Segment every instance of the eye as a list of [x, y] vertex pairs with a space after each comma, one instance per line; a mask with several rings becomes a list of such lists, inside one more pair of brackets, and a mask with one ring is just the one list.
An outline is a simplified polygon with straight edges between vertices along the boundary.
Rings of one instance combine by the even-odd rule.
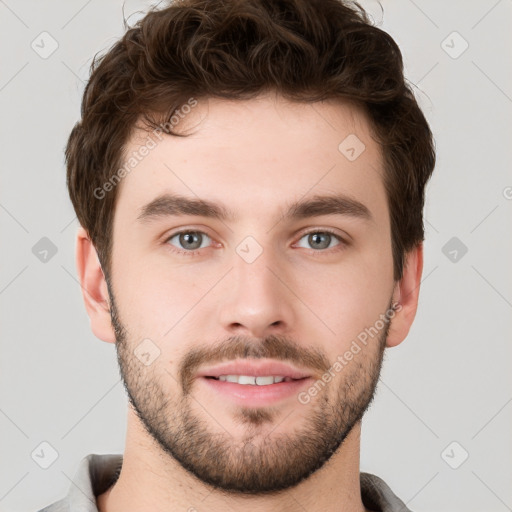
[[211, 241], [210, 237], [204, 233], [199, 231], [184, 231], [173, 234], [165, 241], [178, 249], [178, 252], [191, 252], [208, 246]]
[[[204, 232], [192, 230], [187, 230], [175, 233], [166, 239], [165, 243], [169, 244], [174, 252], [190, 255], [195, 255], [199, 249], [209, 247], [212, 243], [212, 239]], [[296, 245], [297, 246], [321, 252], [339, 246], [340, 250], [345, 245], [344, 240], [338, 235], [327, 230], [317, 230], [304, 234], [299, 240]]]
[[[304, 234], [297, 244], [299, 247], [312, 248], [315, 250], [320, 250], [329, 249], [335, 246], [340, 245], [343, 241], [340, 236], [328, 231], [314, 231]], [[305, 240], [305, 243], [309, 245], [309, 247], [300, 244], [302, 240]]]

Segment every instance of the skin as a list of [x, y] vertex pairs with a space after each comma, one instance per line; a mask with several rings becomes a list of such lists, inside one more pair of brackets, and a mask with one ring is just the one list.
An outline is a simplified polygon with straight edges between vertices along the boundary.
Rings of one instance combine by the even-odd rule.
[[[238, 102], [216, 99], [202, 100], [178, 125], [189, 137], [164, 137], [119, 185], [114, 221], [110, 293], [94, 247], [83, 228], [77, 236], [77, 268], [93, 333], [104, 342], [116, 343], [123, 377], [130, 399], [123, 467], [117, 484], [96, 499], [101, 512], [209, 510], [291, 511], [301, 507], [309, 511], [365, 511], [360, 492], [359, 471], [361, 417], [373, 397], [385, 348], [396, 346], [406, 338], [416, 312], [423, 260], [421, 244], [407, 255], [402, 280], [394, 282], [389, 216], [383, 179], [381, 147], [372, 139], [365, 115], [353, 105], [333, 101], [310, 104], [291, 103], [276, 95], [266, 95]], [[203, 364], [217, 363], [221, 342], [231, 360], [245, 347], [255, 356], [283, 360], [285, 348], [296, 347], [294, 363], [298, 368], [301, 360], [333, 364], [365, 328], [372, 326], [394, 301], [401, 305], [389, 325], [368, 343], [307, 405], [294, 396], [267, 407], [248, 408], [230, 402], [194, 378], [197, 366], [187, 373], [185, 363], [192, 352], [201, 354]], [[143, 207], [164, 192], [208, 200], [229, 207], [238, 217], [230, 221], [194, 216], [164, 216], [141, 222], [137, 219]], [[344, 194], [367, 206], [371, 219], [335, 214], [298, 219], [282, 218], [287, 206], [294, 201], [329, 194]], [[174, 235], [179, 230], [200, 231], [209, 235], [192, 256]], [[337, 148], [349, 134], [355, 134], [367, 147], [355, 161], [349, 161]], [[151, 340], [161, 353], [149, 366], [142, 365], [133, 352], [144, 338]], [[248, 235], [254, 238], [263, 252], [250, 264], [235, 249]], [[322, 233], [331, 229], [345, 241], [327, 237], [328, 248], [313, 248], [308, 232]], [[272, 482], [281, 482], [281, 489], [270, 492], [240, 492], [252, 486], [270, 486], [264, 474], [272, 474]], [[148, 134], [136, 130], [126, 148], [127, 154], [140, 148]], [[304, 365], [316, 379], [322, 377], [321, 367]], [[226, 479], [213, 485], [209, 479], [217, 469]], [[219, 450], [199, 457], [199, 449], [210, 445]], [[177, 439], [182, 431], [193, 444]], [[319, 463], [316, 458], [330, 450], [329, 455]]]

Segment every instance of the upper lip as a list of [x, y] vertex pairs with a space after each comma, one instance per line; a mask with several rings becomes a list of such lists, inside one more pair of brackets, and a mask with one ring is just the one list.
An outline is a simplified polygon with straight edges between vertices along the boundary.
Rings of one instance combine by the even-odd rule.
[[310, 374], [289, 364], [277, 361], [269, 361], [257, 362], [242, 360], [240, 361], [232, 361], [223, 363], [210, 367], [205, 368], [198, 372], [198, 377], [218, 377], [221, 375], [234, 375], [257, 376], [278, 376], [289, 377], [293, 379], [300, 379], [310, 377]]

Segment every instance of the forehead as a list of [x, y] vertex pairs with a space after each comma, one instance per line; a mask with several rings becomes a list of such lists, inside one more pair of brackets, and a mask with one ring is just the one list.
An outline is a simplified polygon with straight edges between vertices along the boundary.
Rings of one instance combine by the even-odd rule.
[[136, 130], [125, 147], [125, 162], [135, 163], [119, 184], [117, 209], [134, 220], [146, 204], [165, 193], [205, 199], [224, 205], [237, 214], [237, 218], [263, 211], [273, 216], [284, 205], [309, 195], [342, 193], [363, 202], [377, 215], [385, 213], [387, 208], [382, 178], [382, 159], [380, 146], [373, 140], [369, 124], [363, 112], [355, 106], [341, 101], [306, 103], [289, 102], [281, 97], [267, 95], [250, 100], [232, 101], [211, 98], [199, 101], [189, 109], [184, 109], [174, 129], [188, 136], [176, 137], [143, 130]]

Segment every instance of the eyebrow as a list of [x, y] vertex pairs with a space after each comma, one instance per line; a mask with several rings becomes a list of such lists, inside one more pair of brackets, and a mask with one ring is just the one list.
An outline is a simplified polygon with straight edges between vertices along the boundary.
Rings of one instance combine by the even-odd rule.
[[[223, 221], [235, 221], [238, 217], [235, 212], [223, 206], [204, 199], [194, 198], [170, 194], [163, 194], [142, 207], [137, 219], [142, 222], [170, 216], [181, 216], [190, 215], [217, 219]], [[325, 215], [343, 215], [372, 221], [372, 216], [368, 207], [351, 197], [343, 195], [316, 195], [309, 199], [302, 199], [291, 204], [288, 208], [281, 220], [286, 219], [301, 219]]]

